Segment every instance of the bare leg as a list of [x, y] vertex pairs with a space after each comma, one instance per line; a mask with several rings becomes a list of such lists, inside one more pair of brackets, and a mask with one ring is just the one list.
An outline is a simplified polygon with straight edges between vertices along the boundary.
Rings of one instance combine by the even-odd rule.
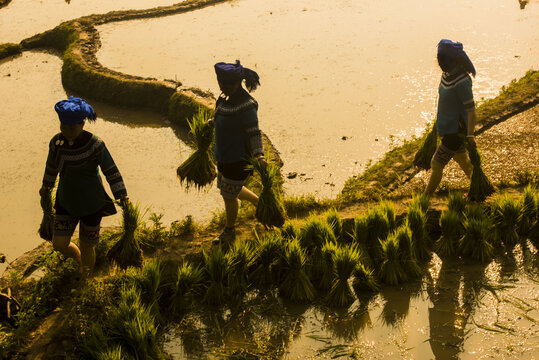
[[241, 190], [238, 196], [239, 199], [243, 201], [245, 200], [250, 202], [255, 206], [257, 205], [258, 201], [258, 196], [244, 186]]
[[465, 173], [468, 178], [470, 178], [472, 174], [473, 169], [473, 165], [472, 165], [468, 155], [467, 153], [457, 153], [459, 154], [455, 154], [453, 158], [459, 165]]
[[424, 194], [428, 196], [432, 196], [440, 183], [443, 175], [443, 171], [444, 165], [434, 160], [434, 156], [431, 161], [431, 173], [429, 181], [424, 193]]
[[81, 257], [81, 253], [79, 249], [75, 244], [71, 242], [71, 238], [66, 236], [53, 236], [53, 246], [54, 250], [61, 252], [64, 256], [75, 259], [79, 265], [79, 272], [83, 273], [83, 265]]
[[226, 227], [230, 228], [234, 227], [234, 226], [237, 216], [239, 208], [239, 202], [237, 198], [232, 199], [230, 198], [223, 197], [224, 203], [225, 203], [226, 221]]
[[84, 275], [90, 275], [93, 270], [95, 264], [96, 256], [95, 251], [95, 247], [92, 245], [87, 244], [81, 240], [80, 245], [81, 260], [84, 270]]

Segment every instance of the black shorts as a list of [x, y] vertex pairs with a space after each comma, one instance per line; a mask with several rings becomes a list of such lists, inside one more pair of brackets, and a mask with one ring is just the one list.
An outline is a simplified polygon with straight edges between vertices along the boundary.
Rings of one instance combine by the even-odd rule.
[[242, 181], [247, 179], [251, 175], [253, 171], [246, 169], [250, 162], [244, 160], [244, 161], [235, 162], [231, 163], [218, 163], [217, 166], [218, 171], [222, 174], [222, 176], [228, 179]]
[[444, 166], [448, 164], [455, 154], [466, 153], [463, 139], [461, 135], [457, 134], [448, 134], [443, 136], [440, 144], [438, 147], [433, 159]]

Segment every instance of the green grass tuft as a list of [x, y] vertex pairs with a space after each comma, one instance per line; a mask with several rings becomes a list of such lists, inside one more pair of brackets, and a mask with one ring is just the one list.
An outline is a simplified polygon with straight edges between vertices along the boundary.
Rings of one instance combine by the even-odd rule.
[[314, 298], [316, 293], [314, 287], [306, 273], [305, 269], [306, 255], [304, 251], [301, 247], [298, 241], [295, 239], [288, 243], [283, 259], [283, 279], [279, 287], [281, 294], [285, 297], [293, 301], [301, 302], [312, 301]]
[[340, 239], [342, 234], [342, 227], [343, 225], [342, 220], [338, 212], [335, 208], [331, 208], [326, 214], [326, 221], [333, 231], [334, 234], [336, 239]]
[[471, 258], [482, 263], [486, 263], [492, 259], [494, 251], [494, 249], [490, 241], [490, 236], [489, 232], [491, 224], [488, 218], [479, 219], [481, 218], [467, 218], [464, 223], [464, 234], [459, 241], [459, 247], [461, 254]]
[[263, 235], [265, 236], [261, 237], [256, 236], [256, 240], [253, 261], [253, 269], [250, 275], [249, 279], [257, 288], [262, 289], [277, 283], [280, 275], [279, 263], [282, 255], [285, 251], [285, 245], [281, 235], [277, 232], [274, 232]]
[[506, 194], [501, 194], [494, 198], [491, 208], [491, 212], [494, 223], [495, 237], [496, 241], [504, 244], [507, 248], [511, 248], [516, 245], [519, 239], [519, 236], [517, 232], [517, 227], [521, 217], [522, 207], [520, 201], [517, 200]]
[[450, 257], [457, 255], [459, 239], [463, 236], [463, 215], [454, 208], [442, 211], [439, 222], [442, 235], [437, 241], [435, 247], [436, 254], [442, 258]]
[[527, 237], [531, 230], [535, 221], [537, 220], [537, 206], [536, 202], [537, 192], [535, 187], [531, 185], [525, 187], [521, 200], [520, 199], [521, 204], [522, 212], [520, 220], [518, 226], [518, 232], [522, 237]]
[[214, 247], [208, 251], [203, 251], [203, 261], [204, 265], [203, 270], [205, 280], [206, 292], [202, 301], [205, 303], [218, 306], [224, 303], [226, 299], [227, 280], [230, 269], [229, 259], [220, 247]]
[[453, 191], [448, 194], [447, 199], [447, 206], [449, 211], [453, 211], [457, 214], [459, 214], [463, 215], [465, 211], [467, 202], [466, 198], [465, 198], [461, 192], [453, 192]]
[[204, 274], [202, 269], [187, 262], [183, 262], [178, 268], [176, 280], [173, 287], [173, 292], [170, 301], [170, 308], [173, 314], [178, 314], [191, 309], [196, 299], [202, 293], [202, 285], [204, 278]]
[[427, 219], [426, 214], [422, 211], [422, 207], [418, 202], [415, 206], [413, 202], [408, 205], [408, 211], [406, 215], [406, 224], [412, 233], [412, 248], [414, 256], [419, 262], [425, 262], [429, 260], [431, 256], [431, 252], [429, 244], [429, 239], [427, 229]]
[[380, 267], [379, 276], [383, 283], [391, 285], [397, 285], [408, 279], [405, 271], [402, 267], [399, 246], [399, 236], [398, 238], [394, 232], [383, 241], [381, 241], [383, 259]]
[[359, 252], [356, 247], [348, 245], [336, 248], [333, 254], [333, 268], [334, 280], [328, 295], [328, 303], [331, 305], [341, 307], [347, 306], [354, 302], [355, 298], [352, 290], [349, 285], [348, 281], [354, 272], [357, 266], [360, 262], [360, 257]]

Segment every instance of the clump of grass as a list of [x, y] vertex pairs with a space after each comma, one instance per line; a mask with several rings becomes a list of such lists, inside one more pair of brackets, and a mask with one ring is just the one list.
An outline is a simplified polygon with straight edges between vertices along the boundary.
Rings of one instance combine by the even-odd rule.
[[382, 256], [381, 240], [385, 239], [389, 233], [390, 227], [386, 212], [379, 207], [375, 207], [368, 210], [366, 217], [367, 229], [366, 247], [370, 257], [374, 263], [378, 263]]
[[269, 154], [266, 154], [266, 165], [264, 166], [256, 159], [251, 159], [250, 165], [259, 176], [262, 189], [256, 209], [256, 218], [259, 222], [268, 227], [282, 227], [285, 221], [285, 211], [283, 205], [281, 196], [276, 186], [279, 175], [279, 168], [277, 165], [270, 163]]
[[48, 241], [52, 241], [53, 234], [54, 228], [54, 220], [55, 212], [53, 206], [53, 188], [47, 188], [43, 196], [41, 196], [40, 203], [43, 213], [42, 220], [38, 232], [40, 237], [44, 240]]
[[489, 235], [490, 221], [486, 218], [468, 218], [464, 221], [464, 234], [459, 241], [459, 246], [461, 254], [483, 263], [489, 262], [493, 255], [494, 249], [489, 240]]
[[171, 299], [170, 308], [173, 314], [178, 314], [188, 310], [191, 308], [197, 296], [199, 296], [201, 292], [202, 284], [204, 278], [202, 269], [187, 262], [183, 262], [179, 267], [177, 273], [176, 281], [174, 284]]
[[328, 290], [331, 288], [334, 278], [334, 255], [338, 248], [335, 242], [326, 242], [321, 250], [321, 263], [322, 265], [321, 278], [316, 287], [320, 290]]
[[428, 237], [428, 233], [426, 228], [427, 224], [427, 218], [425, 213], [422, 209], [420, 202], [415, 203], [411, 202], [408, 207], [408, 211], [406, 215], [406, 225], [411, 230], [412, 236], [412, 248], [414, 256], [419, 262], [425, 262], [429, 260], [431, 256], [431, 254]]
[[279, 274], [279, 265], [280, 257], [284, 252], [284, 243], [282, 237], [277, 233], [270, 233], [260, 238], [257, 235], [256, 240], [253, 264], [253, 270], [250, 276], [250, 281], [257, 287], [261, 289], [278, 282]]
[[328, 295], [328, 300], [329, 304], [340, 307], [347, 306], [354, 302], [355, 298], [348, 282], [357, 266], [360, 261], [359, 253], [356, 247], [352, 246], [343, 246], [336, 248], [333, 254], [333, 268], [334, 280]]
[[354, 218], [354, 226], [353, 231], [351, 235], [352, 240], [352, 244], [356, 245], [360, 251], [361, 261], [366, 267], [370, 268], [374, 268], [373, 260], [372, 260], [368, 251], [367, 245], [368, 237], [368, 228], [367, 217], [364, 215], [359, 215]]
[[230, 269], [229, 258], [226, 257], [221, 247], [214, 247], [208, 252], [203, 250], [203, 258], [204, 268], [203, 266], [204, 277], [206, 281], [206, 293], [202, 302], [213, 305], [220, 305], [224, 303], [226, 299], [226, 293], [227, 279]]
[[342, 220], [338, 212], [335, 208], [331, 208], [326, 214], [326, 221], [333, 231], [334, 234], [336, 239], [340, 239], [342, 232]]
[[390, 231], [395, 229], [396, 227], [396, 211], [394, 203], [390, 201], [385, 200], [385, 201], [380, 202], [378, 206], [386, 215], [388, 222]]
[[193, 138], [195, 150], [177, 169], [177, 174], [181, 183], [185, 183], [187, 189], [193, 185], [199, 190], [212, 183], [217, 175], [215, 165], [213, 152], [214, 138], [214, 128], [208, 124], [209, 113], [201, 107], [192, 119], [187, 121], [190, 129], [190, 133]]
[[125, 269], [129, 266], [141, 267], [143, 260], [143, 254], [138, 241], [135, 237], [135, 233], [142, 221], [142, 217], [139, 209], [139, 205], [128, 201], [121, 203], [122, 211], [122, 230], [120, 238], [110, 249], [107, 255], [109, 259], [115, 261], [121, 269]]
[[383, 258], [380, 267], [379, 276], [383, 283], [391, 285], [397, 285], [402, 282], [407, 280], [406, 274], [401, 264], [401, 257], [399, 251], [399, 237], [396, 236], [396, 233], [392, 233], [383, 241], [381, 241]]
[[228, 293], [231, 298], [242, 296], [246, 293], [249, 284], [248, 281], [249, 270], [254, 260], [254, 253], [250, 242], [246, 241], [235, 241], [232, 245], [225, 256], [229, 267], [227, 283], [228, 285]]
[[[179, 221], [177, 220], [171, 223], [169, 233], [170, 236], [180, 236], [190, 234], [196, 234], [200, 227], [201, 226], [196, 223], [191, 215], [187, 215], [183, 220]], [[218, 220], [214, 222], [219, 227]]]
[[294, 223], [290, 221], [286, 221], [283, 226], [281, 230], [281, 233], [284, 238], [289, 239], [295, 238], [299, 236], [299, 231], [295, 224]]
[[421, 210], [422, 212], [426, 214], [429, 208], [429, 197], [422, 193], [421, 194], [417, 194], [413, 196], [412, 201], [409, 203], [408, 208], [417, 208]]
[[436, 150], [437, 146], [437, 137], [436, 122], [431, 131], [427, 135], [420, 148], [417, 152], [413, 160], [413, 164], [418, 167], [425, 170], [429, 170], [431, 167], [431, 160]]
[[405, 225], [400, 227], [394, 231], [394, 235], [396, 238], [399, 246], [400, 264], [406, 275], [406, 278], [416, 278], [420, 276], [422, 272], [416, 260], [414, 253], [412, 249], [412, 234], [410, 229]]
[[435, 247], [436, 253], [442, 258], [453, 256], [457, 254], [459, 240], [463, 234], [463, 227], [462, 223], [463, 219], [463, 215], [454, 208], [442, 211], [439, 221], [442, 235], [437, 241]]
[[153, 315], [159, 316], [159, 302], [161, 298], [162, 276], [162, 272], [163, 268], [159, 259], [153, 259], [144, 262], [142, 269], [136, 269], [141, 274], [137, 278], [137, 284], [141, 292], [141, 298], [146, 305], [148, 305]]
[[299, 239], [302, 248], [306, 250], [310, 254], [319, 251], [326, 242], [336, 242], [335, 236], [330, 226], [326, 222], [322, 222], [319, 218], [313, 215], [304, 223], [300, 230]]
[[448, 194], [447, 199], [447, 206], [449, 211], [453, 211], [457, 214], [459, 214], [463, 215], [465, 211], [467, 202], [466, 198], [465, 198], [461, 192], [453, 192], [453, 191]]
[[519, 236], [517, 232], [517, 227], [520, 220], [522, 208], [520, 202], [506, 194], [498, 195], [494, 200], [492, 204], [491, 210], [494, 223], [495, 237], [496, 241], [502, 242], [506, 247], [511, 248], [516, 245], [519, 239]]
[[522, 212], [520, 220], [518, 226], [519, 230], [518, 231], [520, 235], [526, 237], [529, 233], [532, 228], [534, 223], [538, 219], [536, 218], [537, 214], [536, 193], [535, 187], [529, 185], [525, 187], [521, 200], [521, 204]]
[[359, 261], [353, 273], [353, 286], [357, 294], [365, 291], [372, 292], [376, 292], [380, 290], [380, 286], [372, 269], [366, 266], [360, 261]]
[[481, 202], [485, 200], [490, 195], [495, 192], [495, 188], [489, 179], [484, 172], [481, 165], [481, 157], [477, 148], [473, 146], [467, 146], [471, 162], [473, 166], [473, 170], [471, 178], [470, 187], [468, 194], [469, 199], [473, 201]]
[[466, 209], [465, 213], [465, 217], [468, 219], [479, 219], [481, 220], [486, 218], [486, 216], [484, 208], [478, 204], [472, 204]]
[[291, 299], [290, 300], [299, 302], [312, 301], [315, 296], [315, 289], [305, 270], [306, 256], [298, 241], [295, 239], [288, 243], [283, 259], [283, 268], [284, 272], [283, 276], [283, 280], [278, 288], [284, 297]]

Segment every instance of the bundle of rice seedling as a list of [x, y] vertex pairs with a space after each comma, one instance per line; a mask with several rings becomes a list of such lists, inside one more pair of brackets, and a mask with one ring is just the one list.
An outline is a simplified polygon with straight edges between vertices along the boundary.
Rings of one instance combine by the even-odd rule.
[[248, 279], [249, 271], [254, 259], [254, 253], [250, 242], [246, 241], [235, 241], [225, 256], [229, 265], [228, 277], [227, 281], [228, 287], [228, 293], [231, 298], [242, 297], [246, 293], [248, 286]]
[[319, 218], [313, 215], [304, 223], [300, 230], [299, 239], [302, 248], [306, 250], [308, 254], [312, 254], [320, 251], [323, 245], [327, 242], [336, 242], [336, 239], [332, 229], [326, 222], [322, 222]]
[[44, 240], [48, 241], [52, 241], [54, 226], [54, 220], [55, 212], [53, 206], [53, 201], [52, 197], [53, 189], [51, 188], [47, 188], [44, 195], [41, 197], [40, 201], [41, 207], [43, 211], [43, 215], [41, 223], [38, 232], [40, 237]]
[[528, 185], [525, 189], [521, 200], [521, 204], [522, 212], [518, 227], [518, 232], [522, 237], [527, 237], [531, 230], [535, 221], [537, 220], [537, 206], [535, 198], [536, 198], [536, 190], [534, 186]]
[[334, 274], [333, 270], [334, 266], [334, 255], [338, 247], [335, 242], [326, 242], [321, 250], [321, 263], [322, 267], [321, 272], [321, 279], [316, 283], [318, 290], [328, 290], [331, 288], [334, 278]]
[[420, 194], [415, 194], [412, 199], [412, 201], [408, 204], [408, 208], [412, 208], [412, 207], [420, 209], [422, 212], [426, 214], [428, 210], [429, 206], [429, 197], [422, 193]]
[[468, 198], [473, 201], [481, 202], [485, 200], [488, 196], [495, 192], [495, 188], [494, 186], [484, 172], [481, 166], [481, 157], [478, 151], [477, 147], [469, 146], [467, 146], [471, 162], [473, 166], [473, 170], [471, 178], [470, 188], [468, 194]]
[[224, 303], [226, 299], [226, 291], [228, 274], [230, 270], [229, 258], [226, 257], [221, 247], [212, 247], [209, 252], [203, 250], [203, 261], [204, 265], [203, 270], [205, 280], [206, 292], [202, 301], [212, 305], [220, 305]]
[[453, 256], [457, 254], [459, 240], [463, 234], [463, 215], [453, 209], [443, 210], [439, 221], [442, 235], [437, 241], [435, 247], [436, 253], [442, 258]]
[[266, 165], [262, 166], [258, 160], [253, 158], [250, 162], [253, 169], [259, 176], [262, 189], [258, 202], [256, 210], [256, 219], [261, 223], [267, 227], [282, 227], [285, 221], [285, 212], [281, 195], [278, 190], [276, 181], [279, 177], [279, 167], [276, 165], [271, 163], [268, 154], [266, 156]]
[[380, 291], [380, 286], [374, 274], [374, 271], [368, 267], [367, 267], [360, 261], [359, 261], [353, 273], [353, 286], [357, 294], [364, 291], [375, 292]]
[[128, 201], [121, 203], [122, 211], [122, 231], [119, 240], [112, 246], [107, 255], [109, 259], [115, 261], [121, 269], [125, 269], [129, 266], [141, 267], [143, 260], [143, 254], [138, 241], [135, 237], [135, 233], [142, 221], [142, 217], [139, 209], [139, 205]]
[[333, 266], [334, 280], [328, 295], [328, 303], [332, 305], [341, 307], [349, 305], [354, 302], [355, 298], [348, 282], [360, 260], [359, 252], [355, 246], [343, 246], [336, 249], [333, 256]]
[[430, 163], [432, 158], [435, 153], [437, 146], [437, 136], [436, 123], [434, 123], [432, 130], [428, 133], [421, 147], [416, 154], [413, 161], [414, 165], [422, 169], [429, 170], [431, 167]]
[[464, 224], [464, 234], [459, 241], [459, 247], [461, 254], [483, 263], [490, 261], [493, 255], [494, 249], [489, 240], [490, 239], [489, 230], [491, 224], [487, 218], [480, 219], [476, 218], [467, 218]]
[[257, 287], [261, 289], [278, 282], [279, 275], [279, 271], [278, 267], [281, 255], [284, 253], [284, 243], [281, 237], [278, 233], [270, 233], [261, 238], [257, 236], [253, 265], [253, 270], [249, 278], [252, 283]]
[[380, 267], [379, 276], [382, 282], [391, 285], [397, 285], [402, 282], [407, 280], [406, 274], [402, 266], [399, 251], [399, 239], [395, 233], [391, 233], [385, 240], [381, 241], [382, 249], [382, 261]]
[[447, 206], [449, 211], [454, 211], [456, 214], [463, 215], [465, 211], [467, 202], [466, 198], [465, 198], [461, 192], [453, 192], [453, 191], [448, 194], [447, 199]]
[[465, 214], [465, 218], [468, 219], [472, 219], [470, 218], [482, 220], [486, 218], [485, 210], [484, 209], [481, 205], [477, 204], [472, 204], [466, 209]]
[[294, 223], [290, 221], [286, 221], [281, 229], [281, 233], [284, 238], [289, 239], [295, 238], [299, 236], [299, 231], [295, 224]]
[[208, 124], [209, 114], [206, 110], [200, 107], [197, 113], [188, 123], [190, 129], [190, 133], [193, 138], [195, 150], [177, 169], [177, 174], [181, 183], [185, 182], [187, 190], [190, 186], [194, 186], [199, 190], [209, 184], [211, 184], [217, 175], [213, 152], [214, 136], [214, 128]]
[[364, 215], [359, 215], [354, 218], [354, 226], [352, 234], [350, 235], [352, 239], [352, 244], [356, 245], [360, 251], [361, 262], [367, 267], [373, 269], [374, 265], [367, 248], [368, 234], [368, 228], [367, 217]]
[[426, 214], [422, 211], [421, 206], [410, 203], [406, 216], [406, 225], [411, 230], [412, 236], [412, 250], [415, 258], [421, 262], [425, 262], [429, 260], [431, 256], [428, 233], [426, 228], [427, 222]]
[[380, 202], [378, 206], [386, 215], [389, 225], [389, 230], [391, 231], [395, 229], [396, 227], [396, 211], [394, 203], [390, 201], [385, 200], [385, 201]]
[[330, 227], [332, 229], [336, 239], [340, 239], [342, 231], [342, 220], [338, 212], [334, 207], [326, 213], [326, 221]]
[[298, 241], [295, 239], [288, 243], [283, 259], [283, 271], [284, 269], [283, 280], [279, 287], [281, 294], [293, 301], [303, 302], [313, 300], [315, 296], [315, 289], [305, 271], [306, 256]]
[[495, 238], [497, 242], [502, 242], [507, 248], [511, 248], [516, 245], [519, 239], [519, 236], [517, 232], [517, 227], [520, 220], [522, 208], [520, 203], [518, 200], [514, 199], [506, 194], [496, 196], [492, 204], [491, 210], [494, 221]]
[[173, 287], [173, 293], [170, 300], [171, 301], [170, 308], [173, 314], [177, 314], [190, 309], [194, 302], [196, 297], [200, 295], [203, 279], [203, 273], [202, 269], [187, 262], [183, 262], [179, 267], [177, 273], [177, 279]]
[[384, 240], [390, 232], [390, 225], [385, 211], [379, 207], [375, 207], [368, 210], [367, 215], [366, 214], [367, 232], [366, 246], [370, 257], [375, 264], [379, 263], [382, 257], [382, 253], [381, 240]]
[[395, 236], [399, 245], [399, 253], [401, 266], [405, 273], [407, 278], [416, 278], [420, 276], [422, 272], [415, 258], [414, 253], [412, 249], [412, 234], [410, 229], [404, 224], [395, 230], [393, 236]]

